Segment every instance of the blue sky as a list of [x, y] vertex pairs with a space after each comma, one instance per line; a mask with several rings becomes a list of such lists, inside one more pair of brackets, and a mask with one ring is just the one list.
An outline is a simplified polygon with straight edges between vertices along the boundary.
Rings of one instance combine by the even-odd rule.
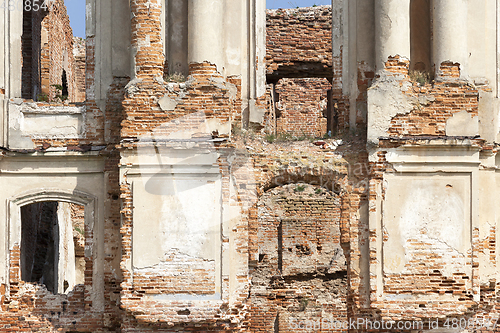
[[85, 0], [65, 0], [66, 5], [68, 14], [70, 18], [70, 24], [73, 30], [74, 36], [81, 37], [85, 37]]
[[[85, 37], [85, 0], [65, 0], [70, 20], [74, 35], [80, 37]], [[267, 0], [267, 8], [270, 9], [285, 8], [306, 7], [316, 5], [330, 5], [332, 0]]]

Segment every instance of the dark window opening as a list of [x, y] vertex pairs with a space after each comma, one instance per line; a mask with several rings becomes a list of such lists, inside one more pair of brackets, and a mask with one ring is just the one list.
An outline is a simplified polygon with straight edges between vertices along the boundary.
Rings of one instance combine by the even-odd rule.
[[283, 226], [281, 220], [280, 223], [278, 226], [277, 230], [278, 240], [277, 238], [278, 243], [277, 247], [278, 251], [278, 269], [280, 273], [283, 271]]
[[42, 284], [52, 293], [68, 293], [75, 285], [84, 283], [84, 271], [85, 267], [84, 250], [84, 206], [64, 202], [48, 201], [35, 203], [21, 207], [21, 252], [20, 257], [21, 279], [26, 282]]
[[42, 23], [42, 19], [46, 16], [47, 12], [43, 10], [37, 11], [31, 11], [23, 10], [23, 27], [21, 41], [22, 65], [22, 72], [21, 97], [27, 99], [36, 99], [38, 95], [42, 93], [41, 84], [41, 75]]
[[68, 91], [68, 84], [66, 72], [64, 69], [62, 72], [62, 79], [61, 77], [62, 83], [62, 95], [63, 99], [67, 99], [69, 94]]

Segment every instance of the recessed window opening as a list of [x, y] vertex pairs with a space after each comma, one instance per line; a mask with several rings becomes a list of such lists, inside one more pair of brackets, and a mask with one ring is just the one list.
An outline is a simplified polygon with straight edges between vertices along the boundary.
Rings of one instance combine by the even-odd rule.
[[73, 289], [75, 285], [84, 283], [84, 272], [85, 268], [84, 247], [85, 243], [84, 232], [84, 206], [67, 202], [45, 201], [31, 204], [21, 207], [21, 253], [20, 260], [22, 281], [43, 284], [51, 293], [67, 293]]
[[166, 68], [165, 72], [167, 81], [178, 82], [185, 80], [189, 73], [188, 56], [188, 1], [184, 0], [170, 0], [165, 3], [164, 7], [165, 23], [164, 21], [165, 44], [165, 68]]
[[410, 70], [428, 73], [432, 72], [431, 71], [431, 17], [430, 0], [411, 0], [410, 5]]

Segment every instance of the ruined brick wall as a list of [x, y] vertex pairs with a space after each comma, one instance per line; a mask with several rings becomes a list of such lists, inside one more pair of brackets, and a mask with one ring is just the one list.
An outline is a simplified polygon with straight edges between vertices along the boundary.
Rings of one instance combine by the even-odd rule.
[[[458, 80], [460, 73], [458, 64], [445, 63], [441, 64], [441, 72], [445, 73], [442, 79], [431, 82], [416, 82], [409, 74], [409, 61], [395, 57], [388, 60], [385, 67], [391, 75], [398, 75], [398, 82], [401, 86], [403, 95], [410, 101], [410, 108], [392, 117], [386, 136], [399, 139], [420, 136], [434, 137], [447, 135], [446, 128], [447, 121], [459, 112], [466, 112], [470, 118], [478, 116], [479, 98], [479, 90], [468, 81]], [[480, 89], [488, 89], [487, 86]]]
[[319, 6], [293, 9], [267, 10], [266, 33], [266, 73], [268, 77], [315, 77], [319, 76], [332, 77], [332, 19], [331, 6]]
[[85, 39], [78, 37], [74, 37], [73, 42], [73, 54], [75, 62], [74, 64], [75, 70], [75, 87], [76, 91], [75, 102], [85, 102], [85, 69], [86, 65], [85, 56]]
[[[125, 90], [123, 104], [123, 117], [120, 130], [122, 157], [129, 152], [141, 149], [157, 149], [164, 151], [173, 148], [179, 140], [193, 144], [195, 148], [205, 147], [224, 155], [224, 143], [219, 147], [208, 142], [213, 139], [229, 140], [231, 122], [239, 117], [236, 107], [241, 105], [240, 78], [226, 78], [220, 73], [221, 69], [207, 62], [189, 64], [189, 75], [185, 82], [166, 82], [162, 80], [165, 67], [161, 39], [160, 17], [161, 13], [160, 1], [135, 0], [131, 4], [133, 14], [132, 25], [132, 45], [138, 49], [135, 59], [136, 79], [129, 83]], [[233, 329], [237, 325], [224, 318], [243, 316], [237, 309], [228, 310], [218, 306], [212, 301], [192, 303], [184, 298], [186, 293], [196, 299], [204, 295], [212, 297], [215, 289], [215, 261], [201, 259], [181, 253], [172, 253], [172, 260], [163, 259], [160, 264], [142, 269], [130, 269], [128, 264], [132, 257], [132, 231], [141, 225], [141, 220], [134, 220], [134, 213], [138, 208], [135, 204], [133, 181], [126, 174], [120, 177], [121, 219], [121, 275], [120, 294], [121, 306], [124, 311], [121, 326], [123, 331], [139, 331], [146, 332], [161, 328], [165, 331], [173, 331], [172, 325], [182, 324], [187, 331], [205, 329], [220, 331]], [[220, 297], [228, 297], [229, 279], [224, 275], [221, 279]], [[159, 295], [180, 297], [179, 302], [168, 302]], [[216, 163], [222, 170], [228, 159], [222, 156]], [[227, 173], [221, 175], [221, 184], [229, 184], [229, 177]], [[206, 124], [216, 125], [212, 131]], [[234, 241], [241, 242], [244, 249], [243, 238]], [[170, 156], [165, 152], [162, 158]], [[228, 195], [223, 204], [229, 200]]]
[[[370, 243], [381, 242], [381, 251], [376, 250], [371, 253], [370, 266], [383, 269], [383, 283], [378, 285], [373, 275], [364, 288], [370, 291], [372, 313], [380, 311], [380, 316], [397, 320], [407, 320], [418, 319], [428, 325], [430, 320], [440, 320], [440, 327], [453, 318], [469, 318], [471, 326], [478, 328], [484, 320], [495, 323], [498, 317], [498, 307], [491, 305], [499, 300], [493, 294], [497, 287], [494, 282], [480, 279], [488, 271], [482, 267], [496, 264], [490, 255], [496, 252], [494, 240], [496, 229], [490, 225], [475, 225], [469, 219], [469, 213], [464, 213], [465, 219], [450, 212], [440, 215], [445, 206], [441, 203], [446, 200], [448, 207], [455, 207], [453, 211], [467, 211], [470, 202], [469, 194], [464, 194], [451, 179], [460, 175], [462, 170], [454, 165], [456, 155], [461, 162], [470, 151], [487, 155], [492, 148], [482, 139], [477, 136], [477, 128], [472, 131], [467, 126], [474, 123], [481, 112], [480, 106], [481, 90], [488, 91], [489, 86], [476, 86], [460, 77], [460, 65], [447, 62], [442, 63], [435, 80], [423, 80], [419, 82], [408, 72], [409, 60], [398, 57], [389, 57], [383, 78], [375, 81], [370, 93], [385, 90], [391, 107], [398, 106], [400, 110], [394, 111], [379, 137], [378, 150], [372, 157], [370, 165], [370, 214], [384, 214], [384, 230], [378, 236], [374, 229], [370, 229]], [[396, 231], [400, 233], [405, 253], [401, 262], [391, 266], [391, 257], [385, 258], [391, 252]], [[409, 207], [402, 191], [395, 190], [396, 186], [407, 187], [409, 193], [421, 193], [411, 197], [420, 201], [411, 213], [405, 208], [398, 213], [392, 208], [399, 205]], [[452, 229], [471, 227], [464, 242], [460, 234], [451, 231], [439, 233], [431, 230], [437, 226], [444, 231], [447, 225], [439, 225], [448, 218], [447, 224], [457, 223]], [[440, 157], [440, 170], [447, 170], [444, 174], [451, 177], [439, 181], [440, 173], [427, 167], [436, 155]], [[422, 166], [409, 172], [399, 166], [403, 164], [414, 166], [412, 157], [422, 162]], [[448, 245], [461, 240], [468, 245], [466, 250]], [[408, 155], [401, 152], [408, 147], [419, 147]], [[385, 263], [381, 265], [378, 261], [383, 250]], [[462, 125], [454, 130], [452, 125], [455, 121]], [[392, 222], [391, 216], [397, 216], [397, 226]], [[402, 105], [393, 101], [401, 96]], [[422, 216], [428, 225], [421, 227]], [[461, 199], [443, 199], [453, 195]], [[473, 184], [474, 180], [467, 179], [465, 184]], [[398, 301], [392, 300], [394, 296], [402, 298]], [[357, 294], [363, 295], [362, 287]], [[376, 207], [380, 202], [384, 208]], [[480, 174], [483, 167], [478, 165]], [[419, 159], [419, 154], [426, 154]]]
[[276, 107], [277, 116], [276, 119], [278, 135], [282, 133], [287, 133], [297, 137], [305, 136], [314, 137], [323, 137], [327, 132], [327, 126], [328, 96], [328, 92], [331, 88], [331, 84], [325, 79], [313, 78], [307, 79], [281, 79], [275, 87], [275, 91], [279, 97], [278, 105]]
[[[104, 271], [102, 275], [105, 302], [102, 314], [93, 312], [89, 295], [93, 266], [92, 257], [84, 252], [85, 283], [66, 295], [53, 295], [40, 286], [23, 283], [19, 279], [19, 248], [11, 250], [11, 267], [12, 297], [3, 302], [5, 313], [0, 322], [7, 328], [37, 331], [122, 332], [176, 331], [247, 332], [296, 331], [295, 323], [307, 320], [345, 321], [350, 311], [348, 300], [357, 297], [347, 291], [358, 290], [350, 285], [360, 284], [361, 274], [348, 266], [348, 259], [360, 257], [359, 243], [366, 241], [358, 235], [360, 197], [344, 184], [346, 180], [345, 163], [337, 153], [310, 145], [274, 146], [261, 150], [257, 143], [229, 137], [229, 133], [207, 132], [205, 124], [238, 122], [241, 118], [241, 79], [237, 77], [226, 78], [210, 63], [191, 64], [187, 82], [162, 82], [164, 64], [159, 34], [159, 1], [133, 0], [133, 42], [138, 51], [136, 59], [137, 78], [115, 77], [109, 87], [105, 107], [96, 105], [94, 90], [94, 78], [96, 38], [91, 36], [86, 42], [86, 138], [79, 140], [36, 140], [39, 149], [63, 145], [72, 150], [99, 149], [104, 161]], [[171, 260], [167, 275], [162, 271], [142, 273], [130, 270], [133, 226], [143, 221], [133, 220], [134, 202], [132, 182], [126, 173], [120, 181], [120, 168], [127, 168], [120, 153], [132, 151], [141, 144], [162, 149], [167, 146], [166, 138], [183, 130], [194, 135], [184, 139], [227, 140], [202, 149], [210, 149], [220, 155], [215, 165], [221, 169], [222, 205], [242, 209], [241, 223], [232, 230], [234, 237], [223, 241], [237, 243], [235, 252], [249, 254], [249, 271], [246, 266], [235, 279], [244, 286], [252, 278], [251, 290], [243, 289], [236, 295], [235, 307], [229, 308], [226, 303], [209, 308], [200, 303], [178, 302], [168, 306], [150, 295], [194, 293], [207, 295], [213, 288], [213, 267], [203, 267], [204, 263]], [[283, 132], [290, 130], [296, 135], [322, 136], [326, 131], [324, 114], [326, 93], [332, 87], [326, 78], [286, 79], [275, 88], [285, 109], [279, 125]], [[322, 38], [322, 45], [311, 54], [306, 49], [317, 44], [300, 41], [292, 56], [297, 57], [293, 70], [280, 60], [276, 72], [301, 75], [316, 70], [316, 76], [331, 75], [332, 60], [327, 58], [331, 34], [323, 27], [332, 22], [327, 17], [328, 8], [319, 7], [315, 9], [296, 10], [303, 18], [287, 14], [290, 20]], [[83, 238], [74, 239], [78, 254], [93, 248], [92, 237], [95, 230], [86, 224]], [[79, 228], [82, 224], [82, 208], [73, 204], [72, 216]], [[240, 180], [239, 189], [249, 189], [234, 196], [229, 185], [234, 177]], [[243, 151], [242, 164], [231, 161], [234, 146]], [[223, 296], [228, 294], [229, 279], [225, 275], [222, 282]], [[259, 203], [246, 210], [238, 206], [242, 202], [255, 202]], [[163, 139], [162, 143], [147, 141], [151, 134]], [[296, 32], [295, 37], [307, 38], [308, 34]], [[280, 26], [278, 34], [289, 30]], [[51, 59], [48, 47], [45, 60]], [[343, 331], [339, 327], [324, 330]], [[76, 81], [82, 82], [76, 71]]]
[[[345, 257], [340, 244], [340, 200], [338, 196], [324, 188], [302, 183], [295, 183], [271, 189], [258, 199], [258, 262], [252, 274], [252, 284], [249, 302], [252, 308], [250, 323], [250, 332], [267, 331], [292, 331], [304, 326], [305, 320], [323, 322], [345, 321], [347, 314], [347, 286]], [[321, 330], [317, 326], [314, 332], [342, 332], [341, 328], [335, 329], [333, 325], [324, 325]]]
[[[230, 123], [235, 115], [235, 105], [237, 98], [236, 94], [238, 90], [234, 85], [226, 81], [213, 65], [208, 63], [190, 64], [190, 76], [185, 83], [169, 83], [162, 85], [150, 80], [153, 76], [145, 77], [143, 83], [137, 85], [140, 89], [134, 90], [124, 102], [126, 106], [125, 111], [125, 117], [122, 123], [122, 137], [135, 138], [154, 132], [159, 136], [168, 135], [182, 130], [172, 121], [177, 118], [188, 117], [196, 112], [203, 112], [202, 119], [216, 119], [223, 123]], [[201, 125], [198, 121], [192, 122], [185, 121], [181, 123], [188, 128], [194, 129]], [[171, 109], [162, 109], [163, 105], [159, 100], [163, 98], [174, 103]]]
[[[421, 85], [416, 82], [412, 82], [412, 89], [406, 92], [408, 95], [412, 96], [416, 99], [420, 96], [424, 96], [427, 98], [418, 100], [416, 107], [412, 111], [407, 114], [397, 115], [391, 119], [391, 125], [388, 131], [389, 137], [403, 137], [428, 135], [429, 136], [446, 136], [446, 121], [459, 111], [466, 111], [470, 117], [476, 117], [478, 114], [479, 92], [477, 88], [466, 82], [457, 82], [448, 80], [444, 80], [430, 84]], [[457, 66], [450, 66], [444, 65], [441, 70], [448, 70], [457, 74], [452, 76], [456, 78], [460, 75]]]
[[[0, 317], [0, 325], [3, 329], [11, 331], [22, 330], [29, 332], [47, 331], [51, 332], [61, 327], [66, 327], [65, 331], [76, 330], [84, 332], [97, 331], [103, 327], [100, 318], [95, 316], [88, 311], [91, 306], [88, 295], [83, 284], [77, 286], [67, 294], [55, 294], [49, 291], [47, 286], [41, 281], [30, 283], [24, 281], [21, 275], [21, 254], [26, 255], [25, 251], [21, 251], [20, 246], [16, 244], [10, 251], [10, 264], [9, 271], [10, 287], [7, 295], [3, 289], [2, 306], [3, 313]], [[50, 247], [53, 240], [49, 239], [54, 220], [57, 220], [57, 202], [43, 202], [23, 207], [24, 221], [28, 223], [26, 227], [30, 228], [33, 223], [39, 223], [38, 234], [46, 239], [37, 239], [33, 272], [38, 271], [38, 275], [47, 268], [44, 264], [48, 254], [43, 251]], [[92, 280], [92, 267], [91, 258], [85, 257], [86, 264], [85, 279], [86, 283]], [[32, 236], [33, 229], [25, 231]], [[84, 241], [89, 246], [89, 238]], [[86, 229], [86, 236], [91, 235]], [[75, 216], [81, 215], [78, 212]]]
[[[34, 6], [24, 6], [23, 19], [22, 56], [23, 60], [22, 81], [22, 98], [43, 101], [52, 101], [61, 102], [61, 98], [57, 100], [56, 95], [67, 95], [68, 101], [74, 102], [82, 100], [81, 96], [77, 98], [77, 85], [75, 71], [75, 62], [73, 54], [73, 35], [69, 20], [63, 0], [56, 0], [46, 7], [39, 7], [36, 11]], [[63, 70], [67, 84], [66, 92], [58, 91], [53, 85], [63, 85]]]
[[65, 71], [67, 86], [68, 101], [72, 102], [76, 101], [77, 92], [75, 70], [75, 62], [73, 54], [73, 34], [66, 8], [63, 0], [57, 0], [49, 8], [49, 13], [42, 22], [42, 29], [45, 29], [47, 35], [46, 40], [42, 40], [42, 62], [49, 63], [48, 72], [46, 68], [42, 68], [42, 89], [43, 93], [47, 94], [50, 100], [55, 100], [57, 95], [65, 95], [66, 92], [59, 91], [52, 85], [63, 85], [63, 71]]
[[[332, 50], [332, 11], [331, 6], [320, 6], [292, 9], [268, 10], [266, 26], [266, 72], [267, 80], [271, 85], [267, 95], [272, 104], [267, 108], [266, 123], [269, 132], [286, 133], [296, 136], [322, 136], [329, 131], [333, 132], [337, 129], [339, 121], [346, 121], [336, 113], [343, 100], [341, 83], [342, 71], [342, 64], [341, 57], [333, 57]], [[295, 79], [292, 89], [291, 78], [302, 78], [301, 80]], [[331, 82], [335, 82], [334, 90]], [[279, 99], [275, 93], [279, 94]]]

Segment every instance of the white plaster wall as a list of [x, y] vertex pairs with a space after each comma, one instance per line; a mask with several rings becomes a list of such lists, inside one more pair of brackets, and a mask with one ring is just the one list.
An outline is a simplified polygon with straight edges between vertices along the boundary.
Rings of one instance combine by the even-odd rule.
[[[129, 77], [132, 75], [131, 66], [133, 55], [133, 51], [131, 48], [131, 40], [130, 5], [128, 1], [114, 0], [108, 1], [86, 0], [86, 37], [95, 37], [95, 61], [94, 84], [95, 99], [98, 106], [102, 111], [105, 108], [107, 92], [112, 82], [114, 76], [123, 77]], [[86, 97], [93, 98], [92, 93]]]
[[[478, 208], [480, 213], [478, 218], [479, 236], [479, 244], [490, 244], [489, 240], [493, 233], [496, 238], [498, 227], [497, 222], [498, 214], [497, 210], [498, 204], [497, 196], [491, 194], [498, 192], [499, 188], [495, 170], [491, 168], [479, 171], [478, 180], [478, 188], [480, 189], [478, 193]], [[499, 249], [493, 248], [494, 254], [489, 247], [477, 252], [480, 273], [477, 277], [481, 285], [488, 284], [493, 279], [498, 279], [496, 253]], [[494, 166], [495, 162], [494, 154], [485, 158], [485, 165]]]
[[9, 37], [5, 39], [8, 40], [8, 50], [6, 50], [6, 54], [8, 54], [8, 58], [4, 68], [7, 74], [8, 83], [7, 92], [7, 97], [11, 98], [16, 97], [21, 97], [21, 88], [22, 60], [21, 53], [22, 55], [21, 47], [22, 25], [22, 11], [16, 10], [10, 11], [5, 9], [4, 12], [8, 12], [8, 18], [7, 22], [8, 26], [8, 30], [5, 31]]
[[246, 61], [245, 57], [248, 55], [242, 53], [242, 31], [245, 27], [245, 19], [243, 9], [246, 3], [238, 1], [225, 0], [225, 9], [223, 25], [224, 43], [224, 61], [226, 65], [226, 75], [242, 75], [241, 66], [242, 62]]
[[460, 64], [460, 75], [464, 78], [468, 78], [468, 64], [469, 60], [468, 47], [468, 35], [467, 31], [468, 13], [469, 13], [468, 6], [469, 1], [465, 0], [432, 0], [432, 21], [433, 25], [432, 30], [433, 41], [432, 46], [432, 60], [438, 75], [441, 62], [449, 61]]
[[9, 102], [9, 148], [14, 149], [31, 149], [35, 147], [32, 139], [39, 138], [49, 139], [51, 138], [66, 139], [83, 138], [84, 132], [85, 108], [72, 106], [55, 106], [39, 107], [34, 103], [25, 103], [20, 99], [15, 99]]
[[332, 47], [333, 57], [340, 57], [343, 44], [343, 4], [342, 0], [332, 0], [331, 7], [332, 5]]
[[[7, 84], [7, 79], [6, 81], [7, 75], [6, 62], [6, 58], [8, 58], [8, 52], [7, 54], [8, 46], [5, 41], [8, 40], [8, 36], [6, 32], [9, 30], [7, 25], [8, 19], [8, 11], [4, 11], [0, 12], [0, 19], [1, 17], [0, 24], [0, 89], [6, 90]], [[0, 97], [1, 99], [5, 98], [4, 93], [2, 95], [0, 92]]]
[[[255, 47], [256, 51], [255, 57], [256, 61], [255, 68], [257, 77], [256, 78], [256, 98], [260, 97], [264, 95], [266, 90], [266, 80], [265, 75], [266, 71], [265, 67], [266, 45], [266, 0], [256, 0], [255, 35]], [[253, 64], [253, 58], [250, 59], [251, 64]]]
[[383, 225], [387, 239], [384, 243], [384, 273], [398, 274], [403, 273], [424, 273], [426, 266], [416, 266], [410, 262], [419, 259], [422, 255], [421, 249], [412, 245], [413, 241], [428, 244], [428, 251], [439, 254], [433, 261], [437, 266], [441, 263], [443, 267], [441, 272], [445, 276], [450, 276], [454, 273], [465, 273], [471, 278], [472, 270], [470, 252], [472, 247], [470, 211], [471, 203], [470, 175], [419, 174], [402, 176], [386, 174], [386, 194], [384, 202], [384, 212]]
[[375, 41], [376, 45], [375, 49], [376, 57], [376, 70], [379, 71], [385, 69], [385, 63], [389, 56], [394, 56], [398, 55], [410, 59], [410, 0], [375, 0]]
[[206, 61], [216, 65], [219, 72], [224, 74], [223, 39], [223, 34], [224, 4], [223, 0], [188, 0], [188, 63], [202, 63]]
[[[385, 76], [383, 72], [379, 79], [375, 81], [373, 85], [368, 89], [367, 96], [367, 106], [368, 110], [367, 119], [368, 120], [367, 137], [369, 144], [378, 144], [379, 137], [386, 137], [391, 123], [391, 119], [398, 114], [403, 114], [408, 113], [414, 108], [412, 99], [407, 95], [402, 92], [411, 88], [410, 82], [403, 83], [396, 77]], [[424, 103], [426, 97], [422, 97]]]
[[220, 260], [221, 194], [221, 188], [220, 177], [207, 175], [181, 175], [157, 174], [150, 177], [141, 178], [134, 182], [133, 189], [133, 198], [134, 206], [133, 217], [135, 222], [133, 228], [133, 262], [134, 268], [143, 268], [158, 265], [174, 252], [179, 252], [193, 258], [198, 258], [214, 262]]
[[494, 91], [496, 91], [497, 85], [496, 75], [497, 59], [497, 7], [496, 0], [475, 0], [468, 2], [468, 15], [467, 20], [469, 61], [468, 62], [470, 78], [474, 80], [486, 78]]
[[22, 11], [5, 9], [0, 12], [0, 146], [5, 147], [7, 144], [7, 130], [8, 104], [7, 99], [15, 97], [21, 97], [21, 72], [22, 66], [21, 47], [22, 25]]
[[[265, 12], [266, 4], [265, 0], [249, 0], [249, 10], [246, 19], [248, 30], [248, 57], [247, 59], [249, 71], [248, 80], [248, 103], [244, 103], [248, 111], [248, 118], [250, 122], [261, 124], [264, 120], [265, 108], [257, 107], [256, 100], [264, 95], [266, 87], [265, 66], [266, 42], [266, 16]], [[247, 116], [244, 113], [244, 120]]]
[[[221, 192], [221, 176], [217, 161], [220, 155], [213, 149], [201, 149], [193, 143], [187, 143], [181, 147], [171, 148], [164, 146], [140, 145], [137, 151], [122, 151], [120, 178], [132, 185], [134, 213], [133, 238], [133, 259], [124, 263], [130, 272], [149, 273], [171, 276], [186, 261], [195, 263], [196, 267], [205, 270], [213, 270], [215, 277], [215, 294], [206, 296], [172, 295], [154, 295], [155, 299], [170, 302], [175, 300], [202, 299], [213, 301], [223, 299], [231, 303], [247, 292], [248, 254], [236, 250], [242, 240], [248, 238], [247, 227], [241, 218], [256, 199], [255, 186], [247, 185], [247, 189], [241, 190], [240, 183], [247, 184], [253, 175], [234, 168], [229, 179], [229, 200], [222, 203]], [[252, 165], [240, 160], [245, 156], [238, 155], [229, 159], [230, 164], [236, 159], [238, 167], [248, 167], [251, 171]], [[240, 203], [240, 197], [244, 197], [247, 201]], [[186, 268], [186, 272], [193, 268]]]

